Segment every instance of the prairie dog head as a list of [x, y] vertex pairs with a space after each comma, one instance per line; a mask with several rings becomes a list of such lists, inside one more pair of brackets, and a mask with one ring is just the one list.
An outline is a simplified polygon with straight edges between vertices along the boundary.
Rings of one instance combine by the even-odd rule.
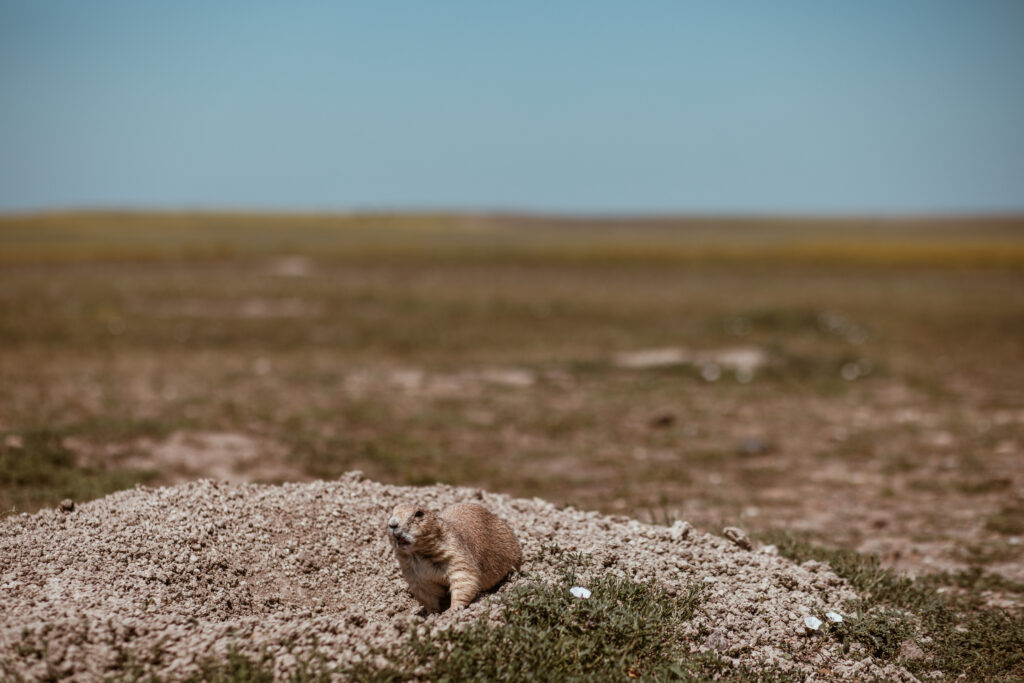
[[435, 513], [420, 506], [408, 505], [398, 505], [393, 510], [387, 523], [388, 535], [396, 552], [406, 554], [410, 554], [418, 551], [422, 552], [431, 549], [436, 542], [439, 532], [438, 518]]

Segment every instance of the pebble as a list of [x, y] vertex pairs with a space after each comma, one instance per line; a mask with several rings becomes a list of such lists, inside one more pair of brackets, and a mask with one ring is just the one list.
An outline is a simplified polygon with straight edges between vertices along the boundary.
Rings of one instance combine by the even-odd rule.
[[774, 446], [770, 443], [761, 439], [753, 438], [749, 438], [741, 441], [737, 444], [736, 450], [739, 455], [744, 456], [757, 456], [769, 454], [774, 451]]
[[727, 527], [723, 529], [723, 536], [739, 547], [745, 550], [752, 550], [752, 545], [749, 539], [746, 535], [744, 531], [736, 527]]
[[674, 540], [680, 541], [688, 539], [693, 531], [692, 525], [688, 522], [680, 520], [676, 520], [669, 529], [669, 533]]
[[676, 415], [670, 412], [663, 412], [653, 416], [649, 419], [648, 424], [651, 428], [657, 428], [661, 429], [671, 427], [676, 421]]

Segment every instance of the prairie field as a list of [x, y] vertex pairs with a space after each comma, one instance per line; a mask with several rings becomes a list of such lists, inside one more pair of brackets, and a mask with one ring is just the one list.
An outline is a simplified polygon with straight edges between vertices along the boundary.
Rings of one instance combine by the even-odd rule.
[[900, 219], [597, 219], [507, 215], [279, 215], [138, 213], [57, 213], [0, 217], [0, 504], [5, 514], [54, 505], [67, 496], [81, 501], [138, 483], [159, 484], [204, 477], [272, 482], [334, 477], [355, 468], [382, 482], [466, 484], [659, 522], [683, 519], [710, 531], [734, 523], [755, 533], [796, 532], [821, 545], [876, 554], [889, 566], [919, 573], [974, 571], [1004, 586], [991, 599], [1016, 603], [1024, 569], [1024, 218]]
[[[196, 679], [399, 680], [464, 676], [481, 662], [528, 662], [554, 679], [622, 677], [802, 680], [806, 672], [843, 679], [857, 668], [948, 680], [1019, 680], [1024, 661], [1024, 218], [888, 219], [580, 218], [504, 215], [270, 215], [107, 212], [0, 216], [0, 508], [7, 545], [19, 558], [10, 571], [9, 596], [41, 610], [62, 606], [33, 601], [41, 553], [68, 587], [63, 558], [78, 557], [71, 602], [94, 588], [118, 605], [142, 601], [152, 620], [169, 619], [217, 581], [232, 585], [231, 621], [203, 617], [210, 630], [280, 617], [298, 631], [230, 640], [241, 648], [192, 662]], [[452, 484], [540, 500], [511, 503], [546, 510], [547, 542], [581, 533], [573, 507], [615, 515], [600, 523], [636, 530], [631, 519], [712, 533], [737, 525], [752, 537], [757, 563], [783, 562], [754, 610], [775, 635], [746, 646], [729, 640], [755, 623], [714, 630], [732, 595], [693, 584], [672, 600], [656, 585], [594, 567], [576, 543], [530, 555], [531, 570], [499, 592], [510, 633], [475, 620], [483, 611], [427, 616], [424, 621], [451, 651], [415, 637], [369, 669], [351, 663], [352, 647], [329, 645], [335, 622], [377, 628], [379, 618], [421, 619], [403, 607], [401, 586], [357, 520], [316, 542], [307, 528], [303, 570], [289, 573], [290, 549], [258, 543], [252, 581], [267, 583], [263, 603], [237, 586], [254, 561], [220, 557], [203, 575], [179, 563], [125, 574], [142, 593], [110, 589], [97, 571], [122, 557], [168, 553], [157, 539], [102, 551], [98, 564], [71, 539], [90, 518], [97, 534], [137, 534], [135, 503], [197, 495], [196, 509], [167, 510], [172, 517], [228, 514], [227, 491], [212, 484], [139, 491], [79, 508], [69, 506], [137, 485], [160, 486], [201, 479], [270, 483], [337, 479], [353, 469], [385, 484]], [[11, 627], [1, 670], [56, 675], [109, 659], [107, 673], [137, 680], [169, 664], [164, 646], [118, 636], [91, 654], [76, 659], [48, 623], [41, 632]], [[276, 533], [324, 516], [321, 500], [303, 514], [280, 501], [374, 487], [351, 474], [331, 484], [243, 490], [241, 515], [281, 517]], [[848, 624], [828, 626], [823, 638], [799, 632], [800, 585], [824, 561], [857, 599], [842, 604]], [[329, 627], [309, 615], [370, 580], [351, 581], [327, 558], [339, 544], [370, 559], [373, 601], [328, 609]], [[567, 606], [565, 594], [577, 571], [596, 572], [592, 610]], [[687, 581], [754, 580], [709, 564], [679, 574]], [[645, 540], [637, 572], [665, 559]], [[535, 582], [553, 568], [566, 572], [561, 589]], [[23, 529], [51, 524], [57, 549]], [[593, 662], [546, 660], [552, 652], [593, 654]], [[403, 489], [445, 499], [468, 489]], [[719, 538], [701, 534], [687, 549], [718, 548]], [[604, 569], [620, 560], [593, 538]], [[381, 501], [369, 494], [349, 504], [375, 512]], [[762, 651], [780, 654], [783, 667], [758, 659]], [[559, 646], [538, 651], [532, 644], [557, 637]], [[306, 596], [313, 575], [326, 586]]]

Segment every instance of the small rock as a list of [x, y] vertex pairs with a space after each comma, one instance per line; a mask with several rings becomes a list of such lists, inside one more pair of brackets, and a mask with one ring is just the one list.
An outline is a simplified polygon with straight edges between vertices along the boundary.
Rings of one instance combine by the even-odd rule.
[[670, 412], [662, 412], [651, 417], [648, 422], [649, 427], [654, 428], [667, 428], [672, 426], [676, 421], [676, 416]]
[[692, 525], [688, 522], [679, 520], [673, 523], [669, 529], [669, 533], [674, 540], [679, 541], [687, 539], [693, 531]]
[[778, 550], [777, 545], [771, 544], [760, 547], [759, 552], [762, 554], [773, 556], [778, 556]]
[[300, 566], [305, 573], [311, 573], [321, 569], [321, 563], [316, 555], [309, 551], [305, 551], [300, 554], [298, 559]]
[[737, 444], [736, 453], [742, 456], [755, 456], [766, 455], [774, 451], [774, 446], [769, 442], [756, 438], [749, 438], [741, 441]]
[[719, 652], [724, 652], [729, 649], [729, 643], [724, 633], [720, 630], [714, 630], [707, 638], [704, 643], [706, 647], [713, 649]]
[[827, 570], [828, 566], [824, 563], [814, 560], [808, 560], [799, 565], [803, 568], [812, 573], [818, 573]]
[[721, 376], [721, 369], [716, 363], [707, 363], [700, 370], [701, 377], [708, 382], [716, 382]]
[[925, 657], [925, 653], [921, 647], [912, 640], [907, 640], [901, 644], [900, 657], [903, 659], [914, 661], [924, 659]]
[[63, 512], [70, 512], [74, 510], [75, 504], [73, 500], [69, 499], [63, 499], [59, 505], [59, 509]]
[[581, 599], [589, 599], [592, 594], [590, 590], [584, 587], [579, 586], [575, 586], [570, 589], [570, 593], [575, 597]]
[[752, 545], [744, 531], [736, 527], [727, 527], [723, 529], [723, 536], [739, 547], [746, 550], [752, 550]]
[[778, 572], [775, 577], [778, 583], [785, 588], [789, 590], [795, 589], [800, 583], [790, 574], [783, 572]]

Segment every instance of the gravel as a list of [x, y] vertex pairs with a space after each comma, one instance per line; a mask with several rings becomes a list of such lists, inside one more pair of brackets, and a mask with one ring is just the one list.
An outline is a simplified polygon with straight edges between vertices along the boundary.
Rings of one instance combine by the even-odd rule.
[[[814, 677], [912, 679], [903, 669], [875, 661], [855, 646], [844, 655], [839, 644], [805, 633], [804, 618], [837, 609], [857, 594], [822, 563], [797, 565], [762, 548], [748, 550], [717, 536], [700, 533], [684, 521], [665, 527], [496, 494], [450, 486], [400, 487], [371, 482], [355, 471], [336, 481], [270, 486], [200, 481], [157, 489], [139, 487], [89, 502], [10, 517], [0, 523], [0, 678], [95, 680], [132, 668], [174, 681], [195, 672], [203, 661], [232, 651], [273, 654], [276, 675], [286, 676], [315, 648], [340, 668], [378, 647], [399, 643], [412, 624], [434, 631], [485, 617], [502, 592], [519, 581], [557, 579], [560, 559], [541, 549], [552, 544], [593, 556], [591, 573], [614, 572], [664, 584], [671, 591], [696, 581], [707, 584], [705, 604], [690, 624], [694, 650], [712, 649], [756, 668], [775, 665]], [[423, 617], [406, 588], [382, 531], [389, 511], [397, 503], [419, 502], [434, 508], [465, 500], [479, 501], [511, 524], [524, 546], [523, 576], [480, 598], [466, 610]]]

